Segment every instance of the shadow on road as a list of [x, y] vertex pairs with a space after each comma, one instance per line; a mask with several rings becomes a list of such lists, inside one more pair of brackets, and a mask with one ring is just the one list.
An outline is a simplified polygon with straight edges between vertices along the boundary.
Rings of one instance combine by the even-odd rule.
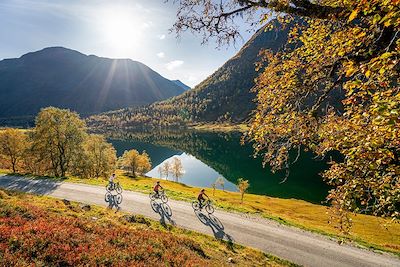
[[44, 179], [42, 180], [16, 176], [9, 175], [0, 176], [0, 187], [6, 189], [10, 190], [14, 190], [37, 194], [44, 195], [52, 192], [59, 187], [61, 183], [56, 181], [53, 181], [49, 179]]
[[107, 191], [105, 195], [105, 199], [104, 199], [107, 204], [108, 202], [108, 209], [113, 209], [115, 206], [116, 210], [115, 212], [117, 212], [120, 210], [120, 206], [119, 206], [122, 202], [122, 194], [112, 194], [112, 193]]
[[198, 219], [205, 225], [210, 227], [213, 232], [214, 237], [218, 239], [227, 241], [229, 244], [233, 244], [233, 239], [229, 234], [225, 233], [223, 224], [222, 223], [217, 217], [212, 214], [204, 214], [203, 212], [199, 211], [195, 211], [195, 213]]
[[159, 203], [154, 200], [151, 200], [150, 203], [152, 208], [154, 212], [158, 213], [160, 216], [160, 223], [163, 227], [167, 228], [167, 222], [172, 225], [176, 225], [175, 221], [171, 218], [172, 216], [172, 211], [170, 207], [167, 203]]

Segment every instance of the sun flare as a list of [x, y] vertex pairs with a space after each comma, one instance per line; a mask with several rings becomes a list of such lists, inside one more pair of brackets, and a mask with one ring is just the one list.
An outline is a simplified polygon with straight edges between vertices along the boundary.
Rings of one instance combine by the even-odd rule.
[[103, 25], [102, 30], [106, 41], [116, 50], [121, 52], [125, 52], [134, 48], [140, 41], [140, 37], [141, 23], [134, 18], [133, 15], [126, 12], [116, 11], [111, 11], [103, 17]]

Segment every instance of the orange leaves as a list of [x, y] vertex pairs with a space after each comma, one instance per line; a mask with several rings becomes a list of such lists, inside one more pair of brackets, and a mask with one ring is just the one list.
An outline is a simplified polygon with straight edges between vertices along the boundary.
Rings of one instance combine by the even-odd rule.
[[[0, 208], [0, 266], [24, 266], [40, 262], [42, 264], [48, 266], [88, 266], [105, 265], [132, 266], [143, 265], [152, 266], [161, 263], [172, 266], [188, 266], [192, 265], [203, 266], [207, 265], [206, 260], [195, 251], [184, 244], [195, 243], [191, 240], [175, 236], [171, 234], [151, 229], [130, 228], [114, 223], [98, 223], [82, 218], [57, 214], [27, 203], [28, 200], [14, 197], [2, 201]], [[192, 247], [198, 246], [197, 250], [203, 252], [196, 243]]]
[[359, 11], [360, 10], [356, 9], [352, 11], [348, 19], [348, 22], [350, 22], [354, 20], [357, 16]]

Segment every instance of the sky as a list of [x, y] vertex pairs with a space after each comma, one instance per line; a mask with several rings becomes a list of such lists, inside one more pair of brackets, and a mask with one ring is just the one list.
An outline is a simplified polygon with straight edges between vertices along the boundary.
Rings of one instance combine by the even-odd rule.
[[[0, 0], [0, 59], [11, 58], [17, 58], [29, 52], [37, 51], [46, 47], [61, 46], [81, 52], [85, 54], [111, 58], [128, 58], [144, 63], [168, 79], [178, 79], [192, 87], [199, 83], [212, 73], [236, 53], [244, 43], [239, 41], [235, 47], [231, 46], [217, 49], [216, 43], [211, 41], [206, 45], [201, 45], [201, 38], [190, 33], [185, 33], [178, 39], [168, 31], [174, 23], [177, 7], [172, 1], [158, 0], [14, 0]], [[243, 37], [245, 41], [250, 37], [250, 33], [244, 32]]]

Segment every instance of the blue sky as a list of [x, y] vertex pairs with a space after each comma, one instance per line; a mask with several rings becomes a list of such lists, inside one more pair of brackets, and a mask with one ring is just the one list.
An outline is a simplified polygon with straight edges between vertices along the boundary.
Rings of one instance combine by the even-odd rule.
[[[0, 53], [0, 59], [19, 57], [27, 52], [36, 51], [49, 46], [64, 46], [84, 53], [113, 58], [130, 58], [144, 63], [169, 79], [179, 79], [190, 86], [194, 86], [211, 74], [227, 60], [234, 55], [243, 44], [239, 42], [236, 47], [224, 47], [219, 50], [215, 48], [215, 43], [211, 42], [207, 45], [200, 45], [201, 39], [187, 32], [178, 40], [167, 31], [174, 24], [177, 7], [170, 1], [166, 3], [162, 0], [18, 0], [0, 0], [0, 34], [1, 38]], [[244, 33], [245, 40], [250, 37], [248, 33]]]

